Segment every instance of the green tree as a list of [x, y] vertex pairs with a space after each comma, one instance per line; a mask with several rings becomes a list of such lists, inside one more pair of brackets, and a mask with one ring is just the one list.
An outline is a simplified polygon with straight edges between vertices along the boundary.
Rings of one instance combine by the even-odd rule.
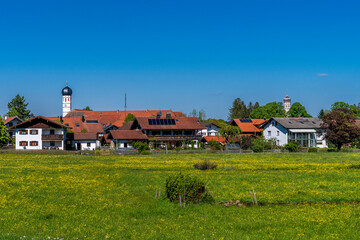
[[205, 121], [206, 122], [210, 122], [215, 124], [221, 127], [221, 128], [226, 127], [227, 123], [225, 120], [221, 119], [216, 119], [210, 118]]
[[24, 96], [20, 96], [18, 93], [8, 104], [8, 108], [9, 110], [7, 114], [5, 114], [9, 117], [18, 116], [20, 119], [25, 120], [29, 119], [33, 117], [33, 115], [30, 110], [27, 110], [28, 103], [26, 103]]
[[326, 130], [325, 136], [326, 140], [327, 140], [336, 145], [338, 152], [344, 144], [350, 143], [354, 141], [360, 137], [360, 128], [356, 124], [356, 119], [354, 113], [349, 109], [343, 108], [339, 108], [325, 115], [322, 119], [323, 122], [321, 126], [322, 129]]
[[232, 106], [229, 110], [229, 114], [228, 119], [230, 121], [234, 119], [249, 118], [249, 112], [247, 107], [245, 103], [239, 98], [237, 98], [233, 101]]
[[4, 145], [8, 143], [10, 139], [7, 127], [5, 125], [0, 115], [0, 146]]
[[200, 121], [205, 121], [206, 119], [206, 114], [204, 110], [202, 108], [198, 113], [198, 117]]
[[322, 119], [325, 114], [325, 110], [323, 109], [322, 108], [318, 114], [318, 118]]
[[86, 106], [86, 107], [82, 109], [88, 111], [93, 111], [89, 106]]
[[308, 114], [304, 106], [298, 102], [295, 102], [291, 107], [287, 114], [290, 117], [298, 117], [300, 115], [302, 117], [310, 117], [312, 116]]
[[357, 105], [351, 105], [347, 103], [343, 102], [335, 102], [331, 107], [331, 111], [333, 111], [339, 109], [347, 109], [351, 110], [354, 114], [356, 118], [360, 118], [360, 110]]
[[282, 103], [280, 102], [271, 102], [267, 104], [259, 107], [250, 113], [250, 118], [258, 119], [276, 117], [285, 117], [285, 111]]
[[232, 143], [234, 139], [240, 135], [241, 134], [241, 130], [240, 128], [236, 126], [229, 125], [225, 127], [220, 129], [219, 132], [222, 137], [224, 137], [227, 143]]
[[130, 112], [126, 117], [124, 121], [124, 124], [130, 121], [134, 121], [136, 117], [134, 116], [136, 115], [131, 114]]

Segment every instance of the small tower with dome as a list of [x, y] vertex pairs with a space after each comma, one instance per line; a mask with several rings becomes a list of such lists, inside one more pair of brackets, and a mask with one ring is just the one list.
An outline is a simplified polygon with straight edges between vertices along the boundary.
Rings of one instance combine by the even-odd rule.
[[63, 109], [63, 111], [62, 116], [64, 117], [71, 111], [72, 107], [72, 100], [71, 102], [72, 94], [72, 89], [66, 85], [66, 87], [62, 89]]
[[284, 102], [284, 108], [286, 114], [290, 109], [291, 107], [291, 99], [288, 95], [288, 93], [283, 100]]

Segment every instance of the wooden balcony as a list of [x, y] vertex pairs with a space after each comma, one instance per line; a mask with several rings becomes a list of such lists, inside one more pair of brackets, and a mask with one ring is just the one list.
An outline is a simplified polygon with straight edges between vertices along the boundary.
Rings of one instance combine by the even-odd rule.
[[61, 141], [63, 140], [63, 136], [62, 134], [48, 135], [44, 135], [43, 133], [42, 138], [42, 140], [45, 141]]

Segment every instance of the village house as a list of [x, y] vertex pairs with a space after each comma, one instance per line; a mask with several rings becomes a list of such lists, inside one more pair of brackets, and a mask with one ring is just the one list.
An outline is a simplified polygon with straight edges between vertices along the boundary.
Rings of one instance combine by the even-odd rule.
[[262, 136], [262, 129], [261, 125], [265, 122], [266, 122], [266, 119], [233, 119], [230, 124], [230, 125], [239, 127], [241, 130], [241, 136]]
[[161, 112], [159, 112], [156, 118], [142, 117], [136, 118], [133, 122], [131, 126], [131, 130], [141, 130], [148, 138], [152, 147], [157, 148], [165, 148], [168, 143], [172, 147], [183, 147], [185, 146], [197, 148], [199, 147], [199, 143], [202, 138], [202, 134], [199, 134], [199, 130], [207, 129], [202, 122], [195, 117], [172, 117], [171, 114], [166, 114], [165, 118], [161, 118]]
[[5, 115], [4, 123], [7, 128], [8, 128], [8, 132], [10, 137], [10, 141], [9, 144], [15, 137], [15, 132], [14, 130], [10, 130], [10, 128], [22, 122], [23, 122], [23, 120], [16, 116], [12, 117], [6, 117]]
[[325, 132], [320, 126], [322, 122], [320, 118], [282, 118], [274, 117], [265, 122], [262, 126], [264, 134], [265, 139], [275, 139], [278, 146], [284, 146], [291, 141], [297, 142], [300, 146], [310, 148], [327, 148], [327, 144], [325, 138]]
[[107, 137], [111, 142], [111, 149], [118, 150], [126, 150], [133, 149], [132, 143], [136, 141], [141, 141], [148, 142], [148, 138], [142, 131], [138, 130], [111, 130], [108, 135]]
[[18, 150], [33, 150], [50, 149], [65, 150], [65, 142], [67, 131], [70, 127], [42, 116], [38, 116], [33, 118], [26, 121], [20, 123], [14, 126], [10, 127], [10, 130], [14, 130], [16, 138], [15, 148]]
[[205, 129], [201, 129], [199, 132], [203, 137], [208, 136], [219, 136], [219, 131], [221, 128], [222, 127], [214, 123], [210, 122], [205, 122], [207, 123], [203, 123], [206, 128]]

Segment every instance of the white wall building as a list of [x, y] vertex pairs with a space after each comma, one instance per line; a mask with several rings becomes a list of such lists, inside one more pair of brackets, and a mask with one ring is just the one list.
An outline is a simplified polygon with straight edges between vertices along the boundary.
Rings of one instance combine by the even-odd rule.
[[262, 125], [263, 129], [263, 134], [266, 139], [275, 139], [278, 146], [284, 146], [291, 141], [297, 142], [300, 146], [304, 147], [313, 148], [327, 148], [327, 144], [325, 138], [325, 131], [320, 128], [322, 121], [318, 118], [272, 118]]
[[203, 129], [199, 130], [198, 134], [204, 136], [202, 137], [209, 136], [218, 136], [220, 135], [218, 131], [219, 131], [221, 127], [213, 123], [209, 122], [205, 123], [204, 122], [204, 126], [207, 128], [205, 129]]
[[39, 150], [43, 149], [64, 150], [67, 129], [68, 127], [60, 123], [51, 120], [41, 116], [39, 116], [18, 124], [10, 128], [10, 129], [15, 131], [16, 141], [15, 145], [16, 150]]
[[98, 134], [96, 133], [74, 133], [74, 142], [73, 140], [74, 149], [79, 150], [86, 151], [84, 150], [92, 151], [96, 149], [96, 148], [100, 148], [100, 142], [98, 139]]

